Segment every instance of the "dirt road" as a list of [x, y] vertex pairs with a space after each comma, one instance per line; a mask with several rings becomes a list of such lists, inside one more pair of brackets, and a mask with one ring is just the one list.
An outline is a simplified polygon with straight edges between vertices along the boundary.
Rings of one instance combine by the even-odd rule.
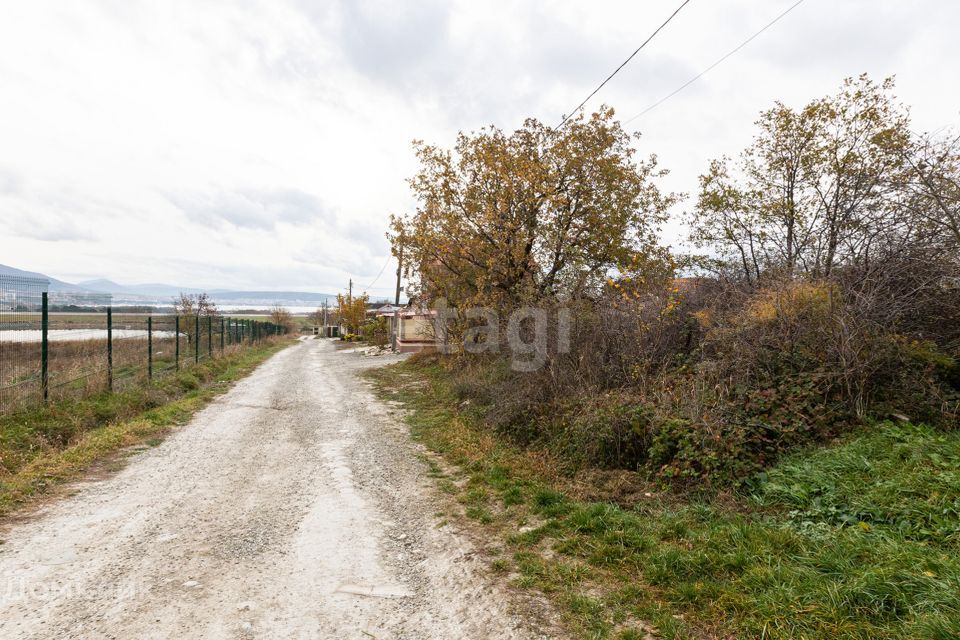
[[123, 470], [109, 478], [82, 483], [74, 495], [55, 502], [0, 535], [0, 638], [534, 638], [507, 609], [508, 598], [486, 576], [485, 561], [475, 556], [468, 540], [448, 527], [438, 528], [435, 513], [442, 505], [398, 420], [354, 374], [362, 368], [384, 364], [387, 358], [335, 352], [330, 342], [310, 339], [280, 352], [161, 444], [137, 453]]

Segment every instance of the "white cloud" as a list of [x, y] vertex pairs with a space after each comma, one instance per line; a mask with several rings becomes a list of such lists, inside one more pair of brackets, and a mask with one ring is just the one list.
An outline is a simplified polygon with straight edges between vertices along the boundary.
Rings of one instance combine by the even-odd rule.
[[271, 188], [267, 189], [240, 188], [235, 190], [222, 190], [203, 192], [177, 192], [166, 194], [168, 200], [185, 214], [189, 221], [218, 229], [226, 227], [253, 229], [269, 231], [283, 223], [297, 226], [330, 224], [336, 220], [327, 209], [319, 197], [296, 189]]

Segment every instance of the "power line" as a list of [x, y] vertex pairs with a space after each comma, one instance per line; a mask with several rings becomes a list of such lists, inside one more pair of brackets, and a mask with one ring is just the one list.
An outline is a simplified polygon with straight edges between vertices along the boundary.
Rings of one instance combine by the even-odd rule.
[[623, 122], [624, 126], [654, 109], [692, 84], [717, 66], [736, 53], [764, 32], [775, 24], [806, 0], [797, 0], [797, 1], [758, 31], [692, 78], [671, 92], [636, 115]]
[[386, 261], [378, 274], [374, 280], [364, 290], [368, 290], [372, 288], [375, 283], [379, 280], [390, 261], [393, 256], [388, 256]]
[[637, 53], [645, 47], [680, 11], [684, 7], [691, 1], [685, 0], [646, 40], [593, 91], [568, 115], [564, 117], [563, 121], [559, 124], [558, 129], [563, 127], [566, 122], [575, 114], [610, 80], [637, 55]]

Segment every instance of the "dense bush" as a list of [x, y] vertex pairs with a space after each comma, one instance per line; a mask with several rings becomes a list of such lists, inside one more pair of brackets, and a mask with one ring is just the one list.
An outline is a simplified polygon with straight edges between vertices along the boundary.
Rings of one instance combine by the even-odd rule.
[[578, 309], [568, 353], [554, 353], [543, 369], [532, 373], [514, 373], [505, 358], [462, 356], [449, 366], [458, 395], [482, 413], [490, 426], [524, 444], [546, 447], [572, 469], [590, 466], [641, 470], [660, 479], [689, 484], [725, 484], [746, 478], [797, 447], [831, 439], [869, 418], [902, 415], [950, 429], [958, 424], [957, 359], [916, 329], [906, 336], [881, 323], [865, 321], [857, 297], [845, 291], [840, 283], [797, 279], [774, 282], [753, 291], [728, 290], [709, 278], [686, 284], [684, 292], [674, 287], [626, 300], [617, 293]]

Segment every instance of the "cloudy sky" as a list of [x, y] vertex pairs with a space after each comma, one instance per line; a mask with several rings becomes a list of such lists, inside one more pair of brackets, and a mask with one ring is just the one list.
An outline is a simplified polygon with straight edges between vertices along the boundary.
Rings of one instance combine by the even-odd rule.
[[[673, 11], [680, 0], [493, 2], [422, 2], [278, 0], [137, 2], [133, 0], [44, 1], [0, 0], [0, 263], [72, 280], [107, 277], [122, 283], [165, 282], [182, 286], [338, 291], [352, 278], [359, 289], [376, 280], [371, 292], [385, 296], [392, 287], [385, 228], [388, 215], [415, 207], [405, 181], [416, 170], [409, 142], [416, 138], [448, 146], [457, 132], [493, 124], [511, 130], [529, 116], [557, 123]], [[917, 131], [960, 125], [960, 45], [956, 40], [960, 3], [946, 0], [806, 0], [780, 22], [692, 86], [628, 126], [642, 132], [641, 153], [655, 153], [672, 172], [664, 187], [689, 193], [710, 158], [736, 153], [749, 142], [756, 113], [778, 99], [794, 106], [835, 89], [844, 77], [867, 72], [876, 78], [896, 74], [900, 99], [911, 106]], [[695, 0], [588, 105], [611, 104], [623, 120], [635, 116], [761, 28], [796, 0]], [[665, 241], [675, 245], [684, 232], [676, 220], [664, 230]]]

